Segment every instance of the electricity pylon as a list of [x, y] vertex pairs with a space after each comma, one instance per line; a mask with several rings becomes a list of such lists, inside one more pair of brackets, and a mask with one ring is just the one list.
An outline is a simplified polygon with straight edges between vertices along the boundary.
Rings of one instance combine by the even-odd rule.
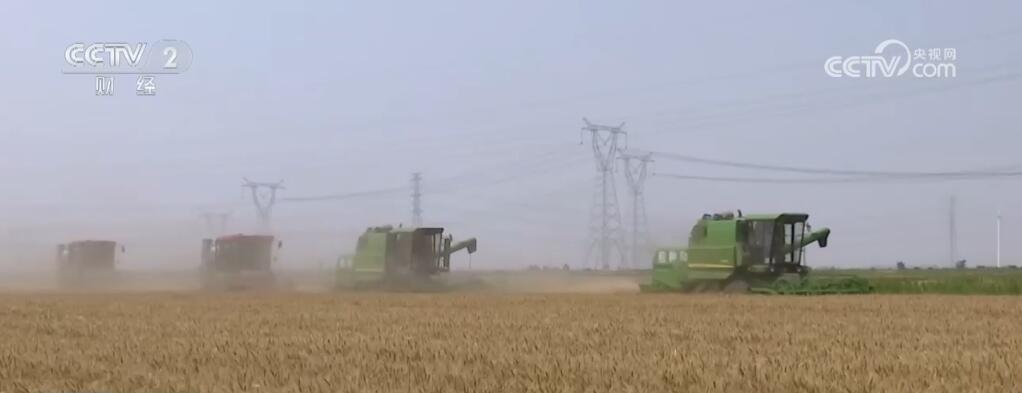
[[586, 253], [586, 263], [590, 263], [594, 249], [597, 255], [595, 267], [609, 270], [612, 257], [617, 261], [618, 268], [623, 267], [625, 262], [623, 233], [614, 177], [615, 164], [619, 150], [622, 149], [622, 138], [626, 146], [627, 133], [623, 129], [624, 124], [617, 126], [609, 126], [594, 124], [583, 118], [585, 125], [581, 131], [590, 133], [590, 143], [595, 160], [597, 173], [590, 216], [589, 238]]

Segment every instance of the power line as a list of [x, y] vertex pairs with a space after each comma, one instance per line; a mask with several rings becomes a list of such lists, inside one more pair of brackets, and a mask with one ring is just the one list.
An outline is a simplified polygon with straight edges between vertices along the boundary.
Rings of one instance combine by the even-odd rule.
[[[442, 194], [459, 192], [466, 189], [487, 187], [533, 177], [539, 174], [555, 173], [557, 171], [574, 167], [582, 162], [580, 157], [565, 156], [562, 152], [545, 156], [531, 165], [512, 170], [501, 176], [487, 175], [487, 170], [474, 169], [467, 172], [430, 182], [429, 185], [422, 185], [421, 193], [426, 194]], [[280, 198], [281, 201], [292, 202], [314, 202], [348, 200], [369, 197], [396, 196], [409, 192], [410, 186], [394, 186], [353, 192], [328, 194], [313, 196]], [[467, 181], [470, 179], [481, 179], [485, 181]], [[514, 163], [508, 163], [502, 167], [506, 167]], [[502, 168], [492, 168], [497, 171]]]
[[[931, 172], [933, 173], [835, 170], [754, 164], [703, 158], [663, 152], [654, 152], [658, 157], [669, 159], [715, 165], [730, 166], [740, 168], [770, 170], [813, 174], [877, 176], [923, 176], [942, 177], [950, 175], [971, 175], [975, 173]], [[281, 201], [296, 202], [305, 202], [343, 200], [367, 197], [395, 195], [408, 191], [406, 187], [387, 187], [377, 189], [315, 196], [282, 198]], [[909, 96], [921, 93], [945, 90], [976, 84], [981, 84], [1022, 77], [1022, 73], [1014, 74], [998, 75], [958, 84], [928, 89], [922, 89], [892, 96], [879, 95], [865, 98], [871, 99], [858, 103], [872, 103], [880, 99]], [[461, 180], [459, 178], [472, 177], [472, 172], [448, 179], [441, 179], [433, 184], [449, 181]], [[814, 179], [778, 180], [782, 182], [808, 183], [819, 182]], [[446, 187], [440, 192], [450, 192], [450, 188]], [[812, 105], [801, 108], [807, 110], [813, 109]], [[749, 181], [735, 178], [729, 181]], [[777, 182], [768, 179], [760, 182]], [[690, 180], [699, 180], [696, 175]], [[854, 101], [846, 105], [855, 105]], [[981, 171], [974, 174], [986, 174]], [[719, 181], [727, 181], [723, 179], [715, 179]]]
[[[820, 63], [819, 59], [806, 59], [784, 63], [780, 63], [757, 67], [753, 70], [744, 70], [671, 80], [662, 80], [650, 83], [626, 85], [587, 91], [574, 97], [565, 97], [557, 99], [534, 100], [530, 102], [517, 103], [522, 107], [534, 107], [547, 106], [610, 96], [618, 96], [631, 92], [645, 92], [663, 89], [675, 89], [718, 81], [753, 79], [763, 76], [775, 77], [779, 74], [789, 73], [794, 71], [819, 69]], [[962, 43], [977, 41], [986, 41], [1022, 35], [1022, 29], [1009, 29], [1003, 30], [955, 37], [950, 40]], [[477, 114], [481, 108], [474, 108], [468, 113]], [[635, 118], [635, 114], [622, 116], [622, 119]], [[774, 102], [772, 98], [767, 102]]]
[[[625, 120], [638, 118], [647, 119], [660, 117], [681, 115], [707, 105], [715, 109], [750, 107], [746, 110], [728, 111], [718, 111], [714, 113], [682, 117], [677, 120], [690, 121], [713, 120], [732, 114], [753, 114], [759, 110], [782, 109], [790, 105], [795, 108], [809, 104], [821, 104], [822, 95], [849, 99], [882, 97], [890, 92], [895, 96], [901, 94], [919, 92], [928, 92], [932, 90], [944, 90], [992, 82], [1004, 79], [1013, 79], [1017, 76], [1013, 73], [997, 75], [990, 72], [1004, 69], [1017, 70], [1019, 61], [1009, 61], [991, 65], [967, 69], [970, 75], [986, 75], [986, 77], [973, 79], [958, 83], [958, 79], [949, 80], [942, 84], [923, 89], [907, 90], [897, 90], [897, 84], [880, 84], [860, 83], [849, 86], [841, 85], [830, 85], [822, 88], [791, 91], [746, 98], [734, 99], [712, 103], [701, 102], [696, 105], [685, 105], [677, 108], [660, 110], [643, 115], [642, 113], [633, 113], [623, 117]], [[870, 95], [849, 95], [860, 91], [868, 92], [873, 90], [880, 90]], [[678, 109], [688, 110], [679, 113]]]
[[[427, 185], [423, 185], [422, 192], [432, 194], [453, 192], [465, 188], [493, 185], [532, 176], [540, 172], [544, 173], [549, 172], [551, 167], [572, 166], [577, 157], [566, 156], [563, 152], [545, 149], [532, 154], [537, 159], [529, 162], [533, 165], [523, 167], [519, 165], [520, 159], [513, 162], [500, 163], [491, 168], [483, 168], [475, 167], [465, 172], [432, 181]], [[316, 202], [345, 200], [369, 197], [398, 196], [409, 191], [410, 186], [393, 186], [365, 190], [316, 195], [280, 198], [286, 202]], [[502, 170], [510, 167], [523, 168], [527, 170], [514, 170], [507, 172], [509, 176], [501, 176], [494, 178], [489, 172]], [[479, 182], [468, 181], [478, 179], [484, 179], [487, 181]], [[525, 160], [530, 160], [530, 156], [525, 156]]]
[[[748, 102], [746, 105], [764, 104], [769, 106], [741, 111], [728, 112], [699, 116], [668, 123], [668, 127], [681, 127], [688, 131], [701, 128], [707, 129], [713, 126], [739, 122], [746, 120], [761, 120], [766, 117], [783, 117], [810, 113], [814, 114], [829, 110], [852, 108], [858, 106], [876, 104], [895, 99], [906, 98], [920, 95], [988, 84], [1022, 79], [1022, 73], [1007, 73], [998, 75], [992, 75], [956, 83], [951, 83], [916, 89], [843, 97], [833, 100], [816, 99], [807, 103], [785, 103], [774, 105], [778, 100], [769, 97], [759, 101]], [[809, 96], [827, 92], [836, 92], [858, 90], [872, 85], [865, 85], [846, 88], [830, 88], [806, 92], [785, 94], [792, 96]], [[666, 132], [668, 128], [663, 127], [649, 133], [650, 135]], [[1017, 64], [1016, 62], [980, 69], [990, 69]]]
[[563, 170], [579, 166], [585, 162], [585, 158], [575, 157], [561, 157], [557, 160], [549, 160], [544, 162], [540, 162], [530, 167], [522, 167], [526, 170], [513, 171], [503, 176], [493, 177], [487, 177], [488, 181], [480, 182], [460, 183], [456, 185], [445, 185], [432, 190], [427, 189], [429, 194], [445, 194], [456, 193], [468, 189], [489, 187], [520, 180], [536, 178], [539, 175], [553, 174]]
[[389, 187], [367, 190], [344, 193], [337, 193], [314, 196], [281, 198], [280, 201], [293, 202], [309, 202], [322, 201], [343, 200], [357, 198], [379, 196], [384, 196], [390, 194], [398, 194], [408, 191], [408, 186], [401, 186], [399, 187]]
[[[664, 80], [617, 86], [607, 86], [564, 97], [541, 98], [508, 103], [512, 107], [528, 109], [550, 107], [570, 103], [600, 100], [610, 97], [618, 99], [623, 95], [631, 93], [642, 93], [667, 89], [677, 89], [718, 81], [758, 79], [765, 76], [773, 78], [780, 74], [788, 74], [795, 71], [819, 69], [821, 62], [819, 58], [807, 58], [794, 61], [760, 66], [753, 69], [731, 70], [715, 74]], [[421, 122], [436, 118], [449, 118], [469, 115], [494, 114], [507, 109], [508, 104], [498, 106], [476, 105], [448, 111], [432, 111], [428, 113], [388, 113], [357, 119], [362, 128], [386, 121], [393, 126], [395, 120], [399, 124]], [[949, 42], [967, 43], [977, 41], [988, 41], [1021, 35], [1022, 29], [1006, 29], [997, 31], [952, 37]], [[420, 141], [416, 140], [412, 145], [418, 146]], [[622, 116], [627, 118], [632, 116]]]
[[465, 225], [473, 224], [477, 227], [499, 227], [504, 228], [523, 224], [541, 227], [545, 230], [564, 233], [557, 226], [565, 224], [566, 216], [582, 215], [586, 212], [573, 211], [572, 207], [556, 206], [534, 203], [528, 203], [517, 200], [491, 200], [490, 203], [479, 205], [467, 205], [463, 203], [449, 203], [438, 201], [436, 210], [443, 212], [444, 222], [449, 224], [454, 223]]
[[[564, 165], [570, 165], [580, 158], [564, 154], [564, 146], [560, 146], [555, 150], [546, 150], [524, 156], [517, 157], [513, 160], [491, 163], [494, 165], [476, 166], [465, 172], [430, 182], [425, 189], [430, 193], [436, 193], [445, 192], [479, 184], [489, 185], [502, 183], [506, 179], [519, 179], [525, 175], [530, 176], [535, 174], [548, 172], [551, 168], [555, 168]], [[493, 182], [476, 183], [471, 180], [489, 179]], [[494, 172], [501, 173], [496, 178]]]
[[653, 177], [707, 182], [730, 183], [788, 184], [840, 184], [863, 183], [894, 183], [940, 181], [965, 181], [989, 179], [1015, 178], [1022, 177], [1022, 171], [1010, 171], [1010, 173], [1001, 173], [977, 175], [959, 176], [931, 177], [868, 177], [846, 178], [751, 178], [707, 176], [672, 174], [653, 174]]
[[[1004, 176], [1015, 176], [1021, 172], [1011, 172], [980, 170], [951, 171], [937, 172], [885, 171], [850, 170], [844, 169], [828, 169], [762, 164], [706, 158], [667, 152], [651, 152], [654, 156], [665, 159], [711, 165], [747, 169], [787, 172], [807, 174], [816, 174], [846, 176], [875, 177], [894, 177], [898, 178], [913, 177], [958, 177], [981, 176], [989, 177]], [[822, 179], [796, 179], [800, 182], [813, 182]], [[777, 180], [792, 180], [790, 179], [773, 179]]]

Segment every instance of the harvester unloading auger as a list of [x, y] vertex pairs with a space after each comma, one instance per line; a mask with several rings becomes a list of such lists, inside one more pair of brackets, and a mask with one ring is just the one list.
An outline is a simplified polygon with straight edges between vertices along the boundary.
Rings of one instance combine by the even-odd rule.
[[423, 227], [395, 228], [391, 226], [369, 227], [358, 239], [354, 255], [348, 259], [346, 266], [339, 266], [337, 272], [337, 287], [343, 289], [375, 289], [421, 291], [445, 289], [445, 286], [431, 279], [435, 274], [450, 272], [450, 258], [452, 254], [464, 249], [470, 254], [476, 252], [477, 244], [475, 237], [454, 243], [452, 235], [444, 236], [444, 229], [439, 227]]
[[810, 269], [805, 263], [804, 248], [818, 242], [821, 248], [827, 246], [830, 230], [826, 228], [806, 233], [808, 214], [798, 213], [744, 215], [739, 210], [737, 215], [733, 213], [706, 214], [693, 226], [687, 248], [659, 248], [654, 256], [652, 281], [641, 287], [643, 291], [670, 291], [689, 292], [712, 291], [745, 292], [780, 294], [843, 294], [872, 292], [872, 288], [864, 279], [852, 277], [809, 278]]

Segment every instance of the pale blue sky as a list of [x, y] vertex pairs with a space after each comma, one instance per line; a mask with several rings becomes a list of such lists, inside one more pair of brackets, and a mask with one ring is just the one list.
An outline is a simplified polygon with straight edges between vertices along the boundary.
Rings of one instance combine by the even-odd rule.
[[[128, 266], [194, 266], [203, 226], [196, 209], [204, 205], [233, 209], [232, 231], [251, 231], [255, 215], [239, 187], [242, 176], [264, 180], [285, 179], [288, 197], [401, 186], [413, 171], [424, 171], [426, 220], [481, 239], [474, 266], [522, 266], [535, 263], [578, 263], [583, 249], [593, 173], [588, 147], [578, 145], [582, 116], [604, 123], [627, 121], [631, 146], [725, 159], [784, 165], [880, 170], [944, 170], [1022, 165], [1018, 154], [1022, 57], [1022, 5], [1014, 1], [695, 2], [665, 1], [197, 2], [72, 2], [10, 1], [0, 4], [0, 119], [0, 196], [0, 264], [49, 264], [53, 244], [77, 237], [109, 237], [129, 244]], [[960, 254], [977, 263], [991, 263], [995, 210], [1005, 209], [1005, 259], [1022, 265], [1022, 250], [1011, 245], [1022, 233], [1022, 189], [1017, 180], [914, 184], [784, 185], [698, 183], [652, 177], [646, 197], [652, 232], [659, 243], [683, 243], [691, 223], [703, 212], [739, 208], [747, 212], [793, 210], [809, 212], [815, 225], [834, 229], [830, 249], [809, 252], [815, 265], [932, 264], [947, 262], [947, 197], [958, 194]], [[349, 250], [362, 227], [410, 220], [408, 196], [398, 193], [339, 202], [279, 204], [274, 226], [288, 245], [284, 260], [293, 267], [324, 263]], [[196, 55], [191, 71], [160, 79], [157, 97], [135, 97], [131, 80], [121, 78], [115, 97], [94, 97], [92, 77], [60, 74], [64, 47], [76, 41], [154, 41], [165, 38], [187, 40]], [[823, 61], [830, 56], [864, 55], [888, 37], [915, 47], [955, 47], [959, 77], [953, 80], [837, 80], [823, 74]], [[658, 172], [736, 176], [777, 176], [659, 161]], [[449, 189], [429, 181], [466, 174]], [[626, 214], [629, 201], [620, 178], [620, 199]]]

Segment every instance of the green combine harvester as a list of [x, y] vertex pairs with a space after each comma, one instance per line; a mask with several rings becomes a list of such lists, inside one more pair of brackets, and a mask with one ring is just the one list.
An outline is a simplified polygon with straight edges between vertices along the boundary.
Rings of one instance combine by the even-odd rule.
[[821, 248], [826, 246], [831, 231], [827, 228], [811, 231], [807, 222], [809, 214], [793, 213], [742, 215], [740, 209], [737, 214], [729, 212], [704, 215], [692, 228], [687, 248], [659, 248], [654, 255], [652, 281], [640, 288], [645, 292], [700, 292], [713, 291], [811, 295], [816, 294], [846, 294], [871, 292], [872, 288], [866, 280], [855, 277], [832, 277], [815, 279], [809, 277], [810, 268], [805, 264], [805, 248], [817, 242]]
[[477, 250], [477, 242], [475, 238], [454, 242], [451, 235], [444, 236], [444, 229], [439, 227], [403, 227], [382, 226], [368, 228], [358, 239], [354, 255], [344, 259], [337, 268], [337, 288], [342, 289], [376, 289], [400, 291], [428, 291], [448, 289], [447, 284], [432, 279], [436, 274], [449, 272], [451, 255], [463, 249], [472, 254]]

